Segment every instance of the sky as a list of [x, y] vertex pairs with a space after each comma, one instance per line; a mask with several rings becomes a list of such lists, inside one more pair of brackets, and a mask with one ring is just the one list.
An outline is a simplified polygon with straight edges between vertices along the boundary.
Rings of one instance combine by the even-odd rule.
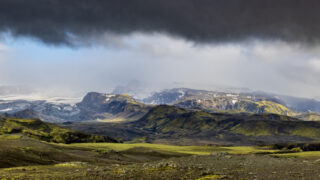
[[245, 1], [235, 0], [226, 1], [218, 0], [205, 0], [201, 1], [189, 0], [175, 0], [167, 1], [153, 0], [93, 1], [77, 0], [45, 0], [41, 1], [3, 0], [0, 5], [0, 86], [17, 86], [32, 92], [53, 96], [80, 96], [89, 91], [110, 92], [115, 88], [120, 86], [134, 89], [142, 94], [167, 88], [184, 87], [199, 89], [214, 89], [218, 87], [236, 87], [302, 97], [320, 97], [320, 85], [320, 24], [313, 23], [320, 19], [320, 2], [313, 0], [308, 1], [294, 0], [281, 0], [274, 2], [265, 0], [257, 2], [252, 0]]

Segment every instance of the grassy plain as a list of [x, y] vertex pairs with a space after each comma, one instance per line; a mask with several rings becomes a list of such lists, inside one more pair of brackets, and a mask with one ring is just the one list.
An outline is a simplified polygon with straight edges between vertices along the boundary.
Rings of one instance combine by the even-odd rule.
[[63, 146], [76, 147], [95, 149], [101, 149], [119, 151], [125, 151], [136, 148], [144, 148], [156, 151], [161, 151], [166, 152], [186, 154], [193, 155], [209, 155], [214, 152], [228, 153], [233, 154], [243, 154], [262, 153], [264, 152], [269, 153], [276, 152], [280, 150], [273, 150], [265, 147], [253, 146], [209, 146], [211, 145], [205, 146], [178, 146], [170, 145], [156, 144], [142, 143], [128, 144], [122, 143], [124, 144], [114, 143], [78, 143], [76, 144], [65, 145]]
[[157, 144], [139, 143], [135, 144], [117, 143], [86, 143], [64, 144], [49, 143], [30, 138], [22, 134], [11, 134], [9, 135], [0, 135], [0, 179], [118, 179], [221, 179], [317, 179], [320, 175], [320, 151], [308, 152], [291, 153], [287, 150], [276, 150], [269, 147], [249, 146], [216, 146], [212, 145], [202, 146], [178, 146]]

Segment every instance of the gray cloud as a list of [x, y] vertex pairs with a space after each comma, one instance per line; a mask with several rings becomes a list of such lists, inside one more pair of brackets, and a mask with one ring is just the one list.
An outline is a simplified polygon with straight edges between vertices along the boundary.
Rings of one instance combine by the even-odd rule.
[[0, 0], [0, 31], [9, 32], [15, 37], [25, 36], [35, 38], [50, 44], [56, 44], [74, 45], [72, 40], [76, 39], [77, 41], [83, 37], [93, 36], [94, 37], [104, 33], [129, 34], [135, 32], [157, 32], [166, 33], [193, 41], [198, 42], [231, 42], [245, 40], [253, 38], [264, 39], [279, 39], [285, 41], [306, 44], [317, 44], [320, 39], [320, 16], [319, 12], [320, 6], [320, 1], [316, 0], [278, 0], [274, 1], [270, 0], [213, 0]]

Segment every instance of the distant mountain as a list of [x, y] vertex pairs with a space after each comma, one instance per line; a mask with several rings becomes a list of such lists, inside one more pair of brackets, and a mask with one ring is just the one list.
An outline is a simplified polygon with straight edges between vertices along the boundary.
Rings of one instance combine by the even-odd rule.
[[150, 97], [145, 99], [144, 102], [148, 103], [157, 104], [171, 104], [182, 108], [198, 110], [204, 110], [212, 112], [224, 112], [237, 113], [242, 112], [262, 114], [265, 113], [271, 113], [285, 115], [291, 115], [295, 114], [288, 108], [284, 104], [280, 99], [274, 97], [264, 96], [254, 94], [242, 93], [235, 93], [215, 92], [211, 91], [197, 90], [182, 88], [177, 89], [165, 90], [161, 92], [157, 93]]
[[36, 119], [30, 119], [8, 118], [0, 118], [0, 135], [5, 134], [21, 133], [27, 136], [40, 140], [49, 142], [64, 143], [68, 143], [91, 142], [119, 142], [112, 138], [106, 136], [92, 135], [87, 134], [59, 127], [59, 126], [50, 123], [46, 123], [40, 120]]
[[[36, 101], [18, 100], [0, 100], [0, 112], [4, 113], [13, 114], [20, 112], [27, 111], [32, 111], [38, 115], [40, 119], [41, 119], [48, 122], [56, 122], [71, 121], [75, 121], [80, 120], [76, 117], [80, 112], [80, 111], [75, 105], [59, 103], [59, 104], [48, 102], [43, 100], [39, 101], [35, 100]], [[26, 115], [26, 112], [22, 113]]]
[[53, 103], [45, 101], [36, 101], [16, 100], [12, 100], [8, 101], [0, 100], [0, 112], [10, 114], [11, 116], [23, 118], [38, 118], [48, 122], [60, 122], [71, 121], [69, 122], [84, 121], [96, 120], [107, 121], [129, 121], [136, 120], [140, 118], [147, 113], [151, 106], [140, 103], [136, 101], [131, 97], [127, 95], [121, 95], [109, 94], [90, 92], [84, 97], [82, 101], [75, 105], [69, 104], [57, 103]]
[[284, 115], [295, 116], [301, 113], [306, 113], [310, 111], [316, 113], [320, 113], [320, 102], [313, 99], [299, 98], [268, 93], [260, 92], [250, 92], [240, 93], [208, 91], [183, 88], [174, 88], [155, 93], [150, 97], [143, 99], [143, 102], [150, 104], [169, 104], [188, 109], [205, 110], [213, 112], [245, 112], [262, 114], [263, 113], [272, 113]]
[[296, 114], [283, 105], [270, 101], [263, 100], [261, 101], [255, 101], [247, 99], [237, 98], [224, 96], [222, 97], [216, 97], [203, 99], [199, 99], [196, 97], [189, 97], [178, 101], [173, 105], [180, 107], [190, 109], [202, 110], [206, 110], [212, 112], [222, 112], [237, 113], [244, 112], [258, 114], [270, 113], [291, 116]]
[[270, 96], [253, 93], [237, 93], [218, 91], [214, 91], [200, 90], [185, 88], [174, 88], [172, 89], [166, 89], [162, 91], [154, 93], [149, 97], [146, 98], [142, 100], [144, 103], [151, 104], [173, 104], [177, 102], [175, 101], [181, 100], [187, 97], [197, 97], [202, 99], [216, 97], [234, 97], [239, 96], [239, 97], [251, 99], [256, 101], [263, 100], [270, 100], [281, 104], [284, 102], [280, 102], [280, 99]]

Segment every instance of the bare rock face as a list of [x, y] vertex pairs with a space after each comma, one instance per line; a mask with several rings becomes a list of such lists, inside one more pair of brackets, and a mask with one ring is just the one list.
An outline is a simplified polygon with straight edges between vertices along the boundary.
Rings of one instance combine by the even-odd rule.
[[118, 117], [126, 119], [126, 118], [130, 118], [130, 120], [136, 120], [140, 118], [147, 113], [150, 108], [151, 107], [138, 102], [130, 96], [126, 95], [104, 94], [102, 93], [90, 92], [83, 98], [82, 102], [78, 103], [77, 106], [80, 110], [80, 119], [105, 119]]
[[87, 94], [80, 103], [77, 104], [77, 106], [81, 109], [86, 110], [90, 110], [98, 112], [99, 111], [104, 111], [106, 110], [105, 105], [107, 104], [111, 97], [115, 96], [113, 95], [109, 95], [101, 93], [91, 92]]

